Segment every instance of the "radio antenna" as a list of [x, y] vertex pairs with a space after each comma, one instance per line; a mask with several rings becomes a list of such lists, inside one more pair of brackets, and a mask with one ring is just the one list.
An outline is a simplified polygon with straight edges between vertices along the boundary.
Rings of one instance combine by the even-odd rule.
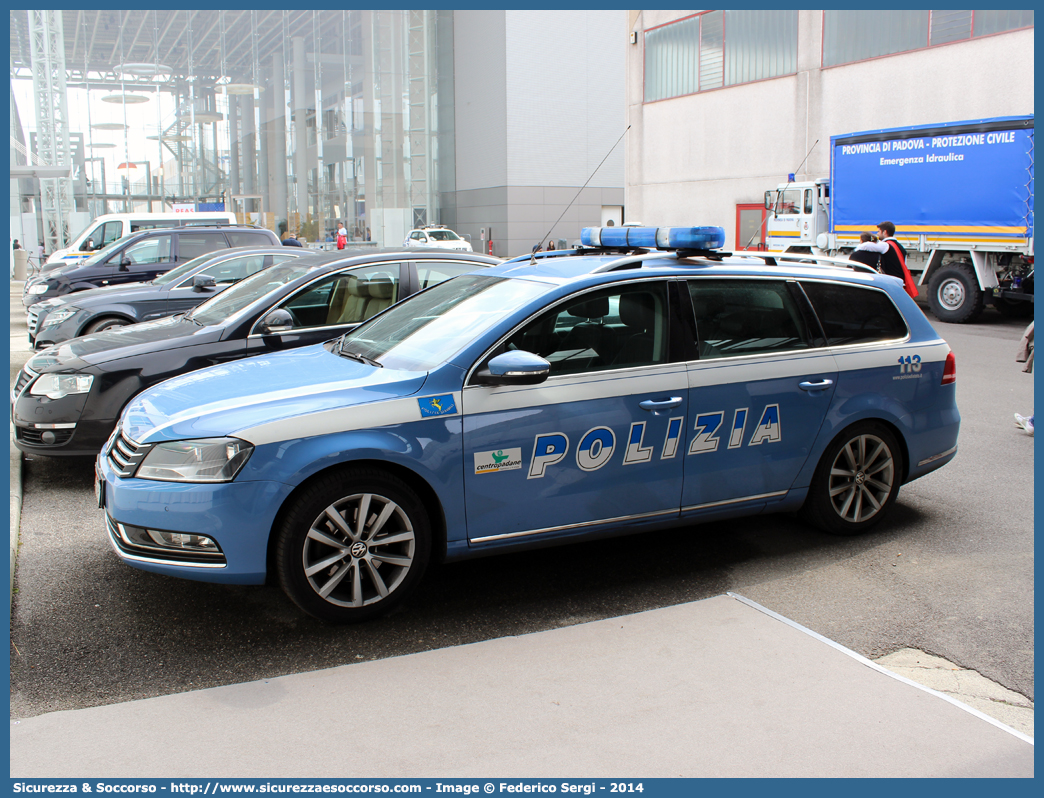
[[[629, 124], [618, 139], [610, 149], [602, 160], [593, 171], [585, 183], [566, 207], [560, 216], [541, 240], [538, 246], [543, 246], [544, 240], [549, 237], [554, 228], [558, 224], [575, 201], [590, 182], [598, 170], [627, 133], [631, 126]], [[531, 263], [535, 262], [535, 250], [531, 257]]]
[[[761, 230], [767, 221], [767, 216], [758, 227], [757, 227], [744, 248], [747, 249]], [[807, 160], [815, 146], [817, 145], [819, 140], [817, 138], [803, 160], [792, 175], [796, 175]], [[793, 181], [789, 178], [787, 183], [781, 191], [777, 189], [775, 206], [778, 206], [778, 200], [781, 193], [786, 190]], [[774, 208], [773, 213], [774, 216], [778, 215]]]

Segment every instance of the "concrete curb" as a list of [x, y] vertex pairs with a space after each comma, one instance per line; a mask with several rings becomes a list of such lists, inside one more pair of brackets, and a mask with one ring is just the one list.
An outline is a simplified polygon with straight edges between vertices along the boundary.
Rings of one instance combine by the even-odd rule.
[[14, 433], [13, 422], [10, 426], [10, 485], [11, 489], [10, 510], [10, 588], [13, 595], [20, 522], [20, 513], [22, 502], [22, 461], [21, 452], [15, 447], [13, 441]]

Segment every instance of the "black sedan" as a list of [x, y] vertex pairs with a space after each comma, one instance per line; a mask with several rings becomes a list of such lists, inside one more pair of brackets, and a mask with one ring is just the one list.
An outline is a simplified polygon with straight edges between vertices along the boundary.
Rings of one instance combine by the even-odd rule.
[[140, 322], [152, 320], [190, 310], [231, 285], [259, 271], [305, 253], [278, 246], [266, 248], [246, 247], [210, 252], [193, 259], [157, 277], [153, 281], [91, 289], [43, 301], [28, 308], [27, 315], [30, 343], [40, 349], [84, 335]]
[[298, 257], [247, 277], [191, 311], [76, 338], [43, 351], [31, 358], [18, 376], [11, 395], [16, 447], [25, 452], [51, 456], [96, 454], [108, 438], [127, 402], [142, 390], [168, 378], [211, 365], [325, 341], [338, 336], [404, 297], [456, 275], [499, 263], [499, 259], [479, 254], [412, 249], [351, 250]]

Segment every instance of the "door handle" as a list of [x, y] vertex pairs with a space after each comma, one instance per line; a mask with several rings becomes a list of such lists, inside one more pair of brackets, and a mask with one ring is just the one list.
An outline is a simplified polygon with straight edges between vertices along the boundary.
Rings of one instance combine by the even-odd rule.
[[672, 397], [668, 399], [659, 401], [653, 400], [645, 400], [638, 405], [644, 410], [654, 412], [670, 409], [679, 406], [683, 401], [682, 397]]
[[799, 383], [799, 387], [803, 390], [813, 392], [824, 390], [833, 385], [833, 380], [829, 379], [824, 379], [819, 382], [814, 383], [808, 381]]

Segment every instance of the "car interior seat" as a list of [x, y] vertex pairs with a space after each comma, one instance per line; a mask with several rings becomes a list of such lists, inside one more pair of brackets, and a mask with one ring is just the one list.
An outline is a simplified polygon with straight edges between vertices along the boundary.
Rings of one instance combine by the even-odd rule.
[[380, 275], [372, 275], [366, 282], [366, 286], [369, 292], [369, 299], [366, 304], [363, 320], [368, 319], [395, 303], [395, 290], [396, 286], [390, 275]]
[[645, 364], [653, 361], [654, 340], [652, 331], [655, 323], [655, 298], [650, 293], [629, 293], [621, 296], [619, 306], [620, 317], [625, 326], [626, 330], [622, 339], [623, 343], [617, 355], [613, 360], [613, 365]]

